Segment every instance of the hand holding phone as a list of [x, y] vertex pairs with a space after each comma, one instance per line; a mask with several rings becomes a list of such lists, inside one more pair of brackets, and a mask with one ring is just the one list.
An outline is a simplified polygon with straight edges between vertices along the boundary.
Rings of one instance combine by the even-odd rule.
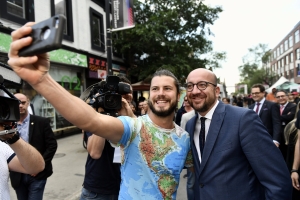
[[62, 44], [63, 32], [66, 19], [65, 16], [60, 14], [61, 15], [56, 15], [48, 19], [33, 25], [32, 27], [32, 31], [30, 35], [28, 35], [32, 37], [32, 42], [30, 45], [23, 48], [19, 51], [19, 56], [25, 57], [28, 56], [32, 56], [48, 52], [60, 48]]

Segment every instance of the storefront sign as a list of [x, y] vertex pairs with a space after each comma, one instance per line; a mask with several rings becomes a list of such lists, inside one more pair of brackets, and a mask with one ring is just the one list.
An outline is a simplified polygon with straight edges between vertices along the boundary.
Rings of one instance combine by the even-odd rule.
[[106, 60], [102, 59], [95, 58], [93, 57], [89, 57], [89, 63], [88, 67], [89, 71], [89, 78], [104, 79], [105, 79], [107, 75], [106, 64]]
[[12, 42], [11, 37], [10, 35], [2, 33], [0, 33], [0, 52], [5, 52], [6, 54], [9, 50], [11, 42]]
[[[62, 87], [66, 86], [65, 85], [65, 83], [68, 83], [69, 84], [69, 88], [65, 88], [67, 89], [72, 90], [80, 90], [80, 84], [81, 86], [80, 79], [77, 77], [75, 77], [71, 78], [67, 76], [63, 76], [61, 82]], [[74, 83], [75, 81], [76, 85], [72, 85], [72, 83]]]
[[55, 62], [62, 63], [66, 64], [79, 66], [83, 67], [87, 67], [87, 56], [82, 54], [77, 53], [62, 49], [58, 49], [50, 52], [50, 60]]

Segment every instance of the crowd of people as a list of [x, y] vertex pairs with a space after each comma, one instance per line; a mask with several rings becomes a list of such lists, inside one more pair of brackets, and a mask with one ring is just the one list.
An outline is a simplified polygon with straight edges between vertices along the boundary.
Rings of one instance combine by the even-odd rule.
[[[54, 106], [56, 110], [70, 122], [85, 132], [88, 137], [87, 148], [89, 154], [86, 163], [86, 172], [83, 185], [81, 199], [176, 199], [181, 171], [187, 168], [187, 199], [220, 199], [229, 200], [252, 199], [270, 199], [275, 200], [296, 199], [300, 189], [298, 172], [300, 159], [299, 134], [284, 132], [295, 118], [294, 126], [300, 130], [300, 115], [297, 111], [298, 105], [288, 102], [288, 94], [283, 91], [273, 92], [276, 102], [267, 100], [264, 87], [260, 84], [253, 85], [251, 89], [251, 100], [247, 99], [247, 106], [244, 106], [245, 99], [237, 97], [236, 102], [229, 99], [219, 100], [220, 90], [217, 84], [217, 77], [213, 72], [204, 68], [199, 68], [190, 72], [186, 81], [186, 94], [183, 107], [174, 115], [180, 95], [179, 81], [169, 70], [159, 70], [154, 73], [150, 84], [149, 99], [138, 103], [137, 111], [132, 100], [132, 91], [122, 96], [122, 107], [118, 112], [118, 118], [103, 114], [100, 108], [93, 108], [84, 101], [71, 94], [59, 85], [48, 73], [50, 65], [48, 54], [25, 57], [18, 57], [19, 49], [31, 44], [31, 37], [24, 37], [31, 33], [30, 23], [12, 32], [12, 42], [10, 47], [8, 63], [16, 73]], [[29, 187], [27, 182], [40, 182], [43, 189], [47, 179], [52, 173], [51, 161], [56, 150], [57, 145], [46, 122], [31, 122], [35, 117], [26, 113], [24, 105], [29, 106], [24, 94], [14, 94], [20, 101], [20, 111], [21, 117], [18, 127], [20, 134], [5, 135], [0, 138], [11, 146], [1, 143], [2, 155], [0, 165], [6, 165], [1, 171], [1, 175], [6, 174], [0, 186], [1, 199], [9, 199], [7, 190], [8, 170], [20, 172], [22, 188]], [[31, 125], [39, 123], [41, 130], [36, 130], [37, 140], [47, 139], [41, 150], [38, 145], [33, 148], [35, 139], [30, 132]], [[18, 192], [16, 188], [18, 199], [30, 199], [23, 189]], [[26, 147], [29, 152], [20, 152], [20, 146]], [[119, 160], [115, 159], [118, 150], [121, 156]], [[289, 165], [287, 157], [294, 155]], [[125, 78], [122, 82], [131, 85]], [[50, 142], [46, 151], [46, 142]], [[56, 101], [58, 95], [61, 101]], [[73, 108], [71, 113], [69, 107]]]

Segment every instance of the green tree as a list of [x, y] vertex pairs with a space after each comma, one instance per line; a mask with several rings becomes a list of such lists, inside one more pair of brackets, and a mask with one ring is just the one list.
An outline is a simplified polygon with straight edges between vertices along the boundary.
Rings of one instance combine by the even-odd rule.
[[[147, 77], [155, 72], [159, 68], [169, 69], [183, 82], [190, 71], [196, 68], [202, 67], [213, 68], [220, 67], [220, 60], [224, 60], [227, 55], [223, 52], [212, 52], [212, 42], [206, 37], [213, 34], [209, 27], [218, 18], [218, 14], [223, 11], [221, 7], [210, 7], [196, 0], [146, 0], [142, 2], [136, 0], [134, 3], [134, 9], [136, 25], [135, 28], [114, 33], [113, 42], [114, 50], [122, 54], [126, 63], [130, 68], [129, 72], [131, 76], [135, 76], [139, 80], [143, 80]], [[209, 59], [202, 56], [209, 53]]]
[[241, 79], [241, 83], [239, 84], [247, 84], [248, 90], [247, 92], [250, 92], [252, 85], [253, 85], [257, 83], [266, 84], [270, 86], [271, 86], [276, 75], [272, 73], [267, 69], [263, 67], [263, 64], [269, 63], [268, 62], [271, 54], [268, 48], [268, 45], [264, 44], [259, 44], [253, 48], [249, 48], [248, 50], [248, 54], [247, 55], [243, 57], [243, 65], [239, 66], [240, 75]]

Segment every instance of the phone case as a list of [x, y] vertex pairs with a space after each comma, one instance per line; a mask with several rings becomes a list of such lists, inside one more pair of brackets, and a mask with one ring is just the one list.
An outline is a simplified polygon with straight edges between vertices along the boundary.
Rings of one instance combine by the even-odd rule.
[[32, 43], [28, 46], [23, 48], [19, 51], [19, 56], [25, 57], [26, 56], [31, 56], [40, 54], [54, 50], [60, 48], [62, 44], [63, 32], [65, 25], [65, 20], [66, 20], [65, 16], [60, 14], [61, 15], [56, 15], [48, 19], [38, 23], [32, 26], [32, 32], [30, 35], [33, 39]]

